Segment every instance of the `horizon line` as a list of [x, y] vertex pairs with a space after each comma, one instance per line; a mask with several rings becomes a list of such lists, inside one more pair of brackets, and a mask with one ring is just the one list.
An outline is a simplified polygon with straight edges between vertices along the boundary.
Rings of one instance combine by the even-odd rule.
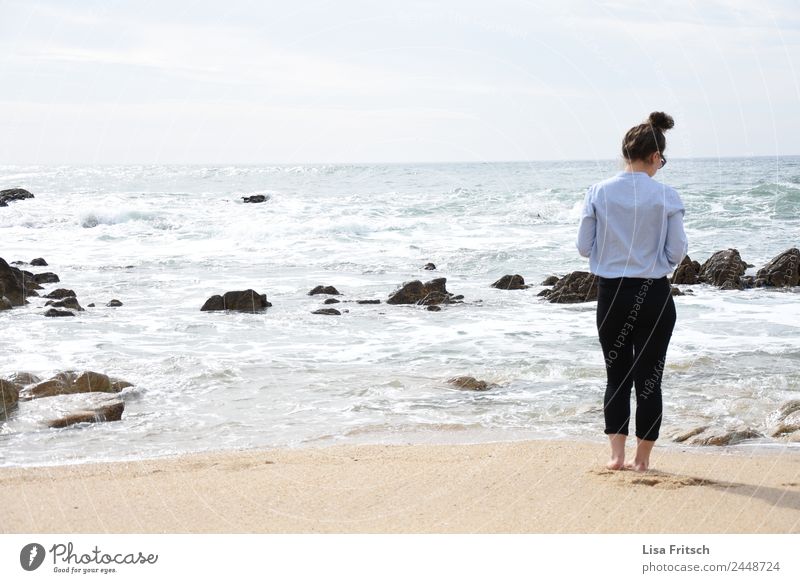
[[[9, 167], [40, 166], [166, 166], [317, 166], [326, 165], [330, 166], [363, 165], [429, 165], [452, 164], [491, 164], [561, 162], [623, 162], [622, 158], [561, 158], [557, 159], [506, 159], [473, 161], [465, 160], [412, 161], [343, 161], [333, 162], [329, 161], [277, 162], [268, 161], [260, 162], [231, 162], [227, 161], [171, 162], [142, 161], [138, 162], [61, 162], [0, 164], [0, 168]], [[753, 155], [707, 156], [679, 157], [669, 158], [676, 161], [749, 159], [758, 158], [785, 158], [800, 157], [800, 154], [761, 154]]]

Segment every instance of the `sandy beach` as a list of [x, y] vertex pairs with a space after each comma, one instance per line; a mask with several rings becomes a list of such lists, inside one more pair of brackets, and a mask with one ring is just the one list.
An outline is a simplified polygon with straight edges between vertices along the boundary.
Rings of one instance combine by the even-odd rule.
[[656, 447], [650, 472], [606, 471], [607, 446], [601, 442], [527, 441], [461, 445], [343, 445], [296, 449], [253, 450], [112, 463], [1, 469], [0, 474], [0, 528], [6, 533], [800, 533], [800, 452]]

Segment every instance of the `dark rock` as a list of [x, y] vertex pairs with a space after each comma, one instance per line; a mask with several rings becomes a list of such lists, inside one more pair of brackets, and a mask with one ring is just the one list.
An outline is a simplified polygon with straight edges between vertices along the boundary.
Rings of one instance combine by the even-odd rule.
[[46, 266], [49, 264], [42, 258], [36, 258], [32, 260], [31, 259], [30, 265], [33, 266]]
[[105, 307], [119, 307], [124, 306], [122, 302], [116, 299], [113, 299], [107, 303]]
[[392, 304], [417, 304], [426, 305], [442, 303], [451, 303], [455, 301], [452, 294], [447, 291], [445, 286], [446, 282], [446, 278], [436, 278], [424, 284], [418, 280], [404, 283], [402, 287], [391, 294], [385, 303]]
[[382, 300], [376, 299], [366, 299], [364, 300], [357, 300], [356, 303], [361, 304], [380, 304]]
[[11, 188], [13, 189], [0, 190], [0, 207], [6, 207], [8, 202], [34, 198], [34, 195], [25, 189], [17, 188]]
[[126, 388], [133, 386], [133, 383], [123, 380], [115, 378], [110, 378], [111, 384], [111, 392], [119, 392]]
[[310, 291], [309, 290], [308, 295], [326, 294], [335, 295], [341, 295], [335, 287], [331, 286], [326, 286], [318, 285]]
[[88, 307], [95, 307], [95, 303], [91, 303], [86, 306]]
[[341, 312], [339, 310], [332, 308], [324, 308], [313, 311], [312, 314], [331, 315], [341, 315]]
[[718, 446], [733, 445], [748, 439], [761, 438], [765, 436], [759, 432], [749, 427], [731, 429], [712, 429], [708, 428], [692, 437], [687, 442], [692, 445], [713, 446]]
[[746, 264], [741, 258], [737, 249], [728, 249], [715, 252], [701, 267], [698, 276], [700, 282], [707, 283], [725, 289], [743, 289], [743, 284], [741, 279], [746, 269]]
[[525, 289], [531, 286], [525, 284], [524, 279], [521, 275], [516, 274], [514, 275], [505, 275], [491, 285], [491, 287], [507, 290]]
[[700, 283], [699, 276], [701, 266], [698, 261], [693, 261], [687, 254], [676, 268], [670, 280], [672, 284], [686, 284], [691, 285]]
[[224, 296], [216, 295], [208, 299], [202, 307], [200, 311], [232, 310], [252, 313], [273, 306], [267, 301], [266, 294], [259, 294], [251, 289], [241, 291], [231, 291], [224, 294]]
[[24, 372], [15, 372], [7, 379], [11, 382], [19, 385], [24, 386], [40, 382], [42, 379], [39, 377], [30, 373]]
[[[452, 297], [451, 299], [455, 301], [464, 299], [464, 296], [460, 294]], [[479, 301], [483, 301], [481, 300], [476, 300]]]
[[800, 410], [800, 399], [791, 399], [781, 404], [779, 408], [777, 413], [779, 419], [784, 419], [788, 416]]
[[244, 203], [262, 203], [269, 199], [269, 197], [265, 195], [252, 195], [247, 197], [241, 197]]
[[778, 438], [783, 438], [800, 431], [800, 411], [796, 410], [780, 418], [777, 423], [770, 428], [769, 432], [770, 436]]
[[30, 290], [42, 289], [42, 285], [39, 284], [35, 279], [35, 274], [25, 270], [19, 270], [22, 276], [22, 280], [26, 289], [26, 295], [36, 295], [30, 293]]
[[2, 311], [12, 309], [13, 306], [10, 300], [4, 296], [0, 296], [0, 311]]
[[677, 287], [672, 285], [671, 290], [671, 295], [674, 296], [681, 296], [686, 295]]
[[72, 289], [58, 288], [45, 295], [44, 297], [52, 299], [63, 299], [67, 297], [76, 297], [76, 294]]
[[428, 305], [427, 310], [430, 311], [441, 311], [441, 307], [437, 305]]
[[23, 400], [28, 400], [69, 394], [86, 393], [111, 393], [118, 392], [131, 384], [123, 385], [124, 381], [113, 379], [104, 374], [91, 371], [86, 371], [79, 373], [72, 371], [67, 371], [58, 374], [49, 379], [25, 388], [20, 395]]
[[763, 280], [763, 286], [774, 287], [784, 287], [800, 285], [800, 251], [796, 248], [791, 248], [784, 251], [769, 261], [765, 266], [758, 270], [755, 278]]
[[339, 302], [341, 301], [335, 298], [328, 298], [322, 303], [327, 304], [341, 303]]
[[63, 310], [59, 310], [51, 308], [43, 314], [47, 317], [61, 317], [76, 316], [73, 312]]
[[436, 266], [432, 263], [429, 262], [428, 264], [427, 262], [423, 268], [425, 270], [436, 270]]
[[551, 275], [546, 278], [540, 285], [545, 286], [552, 286], [556, 284], [559, 280], [559, 277], [555, 275]]
[[710, 427], [707, 425], [686, 429], [680, 429], [674, 432], [671, 436], [672, 440], [676, 442], [680, 443], [684, 442], [690, 438], [700, 434], [707, 430]]
[[20, 306], [26, 304], [25, 296], [28, 295], [24, 285], [25, 278], [23, 273], [17, 268], [10, 266], [4, 259], [0, 258], [0, 297], [4, 296], [10, 301], [13, 306]]
[[491, 385], [485, 381], [479, 380], [470, 376], [460, 376], [458, 377], [454, 377], [447, 380], [448, 383], [453, 385], [458, 388], [462, 389], [478, 391], [484, 391], [489, 389], [493, 385]]
[[7, 421], [9, 414], [17, 405], [19, 398], [19, 394], [22, 387], [15, 383], [6, 380], [0, 379], [0, 422]]
[[56, 283], [60, 281], [60, 280], [57, 274], [50, 272], [46, 272], [38, 274], [34, 274], [33, 279], [37, 284], [48, 283]]
[[552, 289], [545, 289], [537, 295], [545, 297], [549, 301], [555, 303], [577, 303], [597, 300], [598, 287], [597, 282], [597, 277], [589, 272], [580, 271], [576, 271], [566, 275], [557, 282]]
[[77, 299], [73, 296], [69, 296], [57, 301], [53, 300], [47, 301], [45, 305], [47, 306], [51, 306], [55, 308], [65, 308], [78, 311], [85, 311], [79, 304]]
[[99, 395], [91, 395], [51, 397], [47, 399], [43, 399], [37, 404], [41, 407], [48, 405], [60, 413], [56, 418], [45, 421], [46, 425], [52, 428], [62, 428], [81, 423], [89, 423], [119, 421], [124, 411], [124, 401], [115, 396]]

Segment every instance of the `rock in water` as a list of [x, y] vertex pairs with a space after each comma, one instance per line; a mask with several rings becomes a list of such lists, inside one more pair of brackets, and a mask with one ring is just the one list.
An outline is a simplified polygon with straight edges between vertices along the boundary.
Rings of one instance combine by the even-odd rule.
[[425, 270], [436, 270], [436, 265], [430, 262], [428, 264], [427, 262], [423, 268]]
[[124, 401], [117, 396], [98, 393], [56, 396], [40, 399], [31, 404], [40, 411], [39, 416], [45, 419], [44, 424], [52, 428], [62, 428], [81, 423], [89, 423], [115, 421], [120, 420], [124, 410]]
[[800, 251], [796, 248], [790, 248], [772, 259], [763, 267], [757, 272], [756, 277], [755, 285], [759, 286], [780, 287], [787, 287], [800, 285]]
[[11, 411], [16, 407], [19, 400], [19, 394], [22, 389], [20, 385], [6, 380], [0, 379], [0, 422], [6, 421]]
[[32, 260], [31, 259], [30, 265], [33, 266], [47, 266], [48, 264], [45, 260], [44, 258], [36, 258]]
[[269, 199], [264, 195], [253, 195], [246, 197], [241, 197], [244, 203], [262, 203]]
[[65, 310], [59, 310], [52, 308], [43, 313], [47, 317], [64, 317], [75, 316], [75, 313]]
[[72, 296], [68, 296], [58, 301], [50, 300], [45, 303], [46, 306], [51, 306], [54, 308], [66, 308], [72, 310], [81, 311], [85, 310], [80, 306], [78, 301], [76, 297]]
[[341, 312], [339, 310], [332, 308], [322, 308], [312, 312], [312, 314], [331, 315], [341, 315]]
[[489, 390], [490, 386], [486, 381], [478, 380], [476, 378], [469, 376], [461, 376], [457, 377], [449, 378], [447, 382], [459, 388], [468, 390], [481, 391]]
[[339, 291], [335, 287], [331, 286], [325, 286], [319, 285], [314, 288], [308, 292], [308, 295], [326, 294], [333, 295], [341, 295]]
[[113, 299], [107, 303], [105, 307], [119, 307], [123, 306], [123, 304], [120, 300], [114, 299]]
[[234, 291], [226, 292], [224, 296], [216, 295], [209, 298], [202, 307], [201, 311], [233, 310], [252, 313], [273, 306], [267, 301], [266, 294], [259, 294], [251, 289], [243, 291]]
[[717, 446], [733, 445], [741, 442], [745, 440], [764, 437], [760, 432], [748, 427], [742, 427], [733, 429], [713, 428], [707, 428], [684, 441], [692, 445]]
[[79, 374], [72, 371], [67, 371], [58, 374], [50, 379], [39, 382], [22, 390], [20, 397], [24, 400], [28, 400], [69, 394], [102, 392], [103, 393], [114, 393], [131, 384], [111, 378], [106, 375], [92, 371], [84, 371]]
[[60, 281], [60, 280], [57, 274], [50, 272], [43, 272], [45, 273], [36, 274], [32, 277], [37, 284], [48, 283], [56, 283]]
[[676, 284], [696, 284], [700, 283], [699, 276], [698, 278], [701, 268], [699, 262], [691, 260], [687, 254], [676, 268], [671, 278], [671, 283]]
[[10, 300], [4, 296], [0, 296], [0, 311], [2, 311], [12, 309], [13, 306]]
[[19, 385], [24, 386], [40, 382], [42, 379], [39, 377], [30, 373], [20, 371], [12, 374], [8, 379], [11, 382]]
[[26, 190], [21, 188], [11, 188], [13, 189], [0, 190], [0, 207], [7, 206], [8, 202], [34, 198], [33, 194]]
[[63, 288], [58, 288], [45, 295], [46, 298], [59, 300], [68, 297], [76, 297], [76, 293], [72, 290]]
[[559, 280], [560, 279], [559, 277], [555, 275], [551, 275], [546, 278], [540, 285], [545, 286], [552, 286], [556, 284]]
[[408, 304], [435, 305], [443, 303], [453, 303], [459, 301], [454, 298], [452, 293], [448, 292], [445, 286], [446, 282], [446, 278], [437, 278], [423, 284], [420, 280], [404, 283], [402, 287], [391, 294], [385, 303], [392, 304]]
[[524, 279], [521, 275], [516, 274], [514, 275], [505, 275], [491, 285], [491, 287], [507, 290], [525, 289], [531, 286], [525, 284]]
[[5, 296], [13, 306], [20, 306], [26, 303], [25, 296], [29, 295], [24, 285], [26, 277], [22, 271], [17, 268], [10, 266], [4, 259], [0, 258], [0, 296]]
[[579, 271], [575, 271], [558, 280], [552, 289], [544, 290], [537, 295], [545, 297], [549, 301], [555, 303], [575, 303], [592, 301], [596, 301], [598, 292], [597, 277], [589, 272]]
[[737, 249], [728, 249], [715, 252], [701, 267], [698, 276], [699, 281], [719, 287], [722, 289], [741, 289], [744, 287], [741, 279], [746, 269], [747, 265], [741, 258]]

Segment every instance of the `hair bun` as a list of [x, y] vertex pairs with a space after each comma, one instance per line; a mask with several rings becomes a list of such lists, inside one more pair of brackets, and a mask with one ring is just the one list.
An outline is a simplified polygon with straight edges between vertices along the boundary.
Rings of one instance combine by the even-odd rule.
[[673, 118], [669, 115], [663, 112], [652, 112], [649, 116], [648, 121], [652, 126], [661, 130], [664, 131], [674, 128], [674, 122]]

